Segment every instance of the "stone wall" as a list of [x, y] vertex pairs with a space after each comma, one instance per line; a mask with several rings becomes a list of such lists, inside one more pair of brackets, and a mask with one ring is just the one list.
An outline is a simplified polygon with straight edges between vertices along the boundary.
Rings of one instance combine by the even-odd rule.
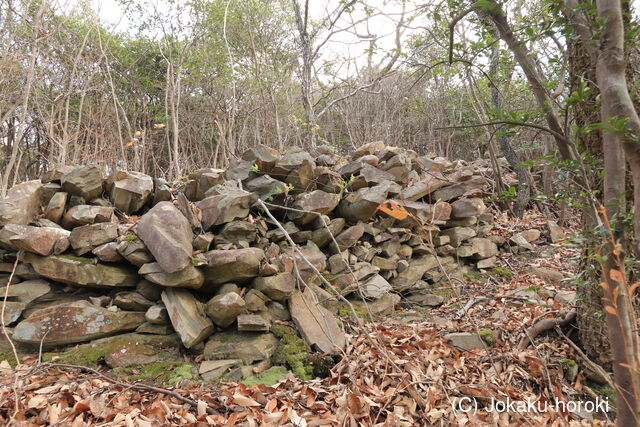
[[[493, 219], [483, 200], [492, 189], [491, 170], [483, 159], [472, 163], [420, 156], [413, 152], [373, 142], [342, 158], [322, 146], [312, 153], [293, 148], [282, 155], [262, 145], [248, 151], [227, 170], [202, 169], [173, 184], [131, 171], [116, 171], [106, 178], [97, 166], [63, 166], [47, 172], [41, 179], [18, 184], [0, 204], [0, 241], [2, 257], [0, 283], [6, 287], [19, 250], [21, 254], [9, 290], [4, 322], [11, 327], [13, 341], [26, 345], [64, 346], [127, 333], [168, 336], [175, 333], [186, 350], [203, 354], [216, 368], [267, 362], [281, 344], [271, 332], [275, 325], [293, 325], [311, 350], [330, 354], [345, 343], [345, 336], [333, 315], [351, 304], [358, 313], [367, 317], [392, 313], [401, 296], [417, 302], [434, 299], [430, 289], [446, 287], [472, 269], [494, 267], [501, 239], [490, 235]], [[539, 236], [517, 236], [512, 243], [524, 247]], [[112, 358], [113, 364], [126, 365], [122, 358]]]

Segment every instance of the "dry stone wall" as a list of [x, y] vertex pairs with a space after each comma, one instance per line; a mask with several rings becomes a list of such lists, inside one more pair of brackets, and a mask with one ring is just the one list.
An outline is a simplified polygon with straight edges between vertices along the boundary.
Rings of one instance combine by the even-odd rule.
[[[491, 170], [484, 159], [470, 163], [423, 156], [375, 141], [344, 157], [323, 146], [311, 153], [293, 147], [282, 155], [262, 145], [249, 150], [226, 170], [201, 169], [174, 184], [133, 171], [116, 171], [108, 176], [97, 166], [62, 166], [45, 173], [41, 179], [15, 185], [0, 203], [0, 283], [9, 294], [4, 321], [11, 329], [13, 340], [24, 345], [65, 346], [121, 334], [176, 335], [183, 346], [227, 366], [268, 363], [279, 343], [271, 332], [275, 325], [294, 325], [310, 350], [332, 353], [345, 344], [345, 336], [334, 316], [349, 299], [359, 312], [374, 316], [392, 313], [402, 295], [419, 302], [434, 287], [442, 287], [471, 269], [494, 267], [500, 245], [506, 243], [489, 235], [494, 221], [483, 199], [492, 189]], [[510, 243], [524, 247], [540, 236], [519, 235]], [[14, 264], [17, 270], [8, 283]], [[127, 362], [118, 356], [119, 367]], [[293, 252], [291, 241], [300, 249]]]

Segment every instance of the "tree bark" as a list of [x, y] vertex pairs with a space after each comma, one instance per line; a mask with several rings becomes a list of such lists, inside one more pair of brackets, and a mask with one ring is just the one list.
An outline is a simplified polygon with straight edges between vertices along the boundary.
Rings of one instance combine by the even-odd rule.
[[[624, 27], [622, 13], [622, 4], [620, 0], [597, 0], [598, 17], [603, 23], [600, 38], [596, 71], [597, 80], [601, 95], [601, 119], [604, 124], [611, 124], [611, 128], [603, 131], [603, 151], [605, 159], [605, 172], [604, 195], [607, 216], [611, 219], [611, 241], [604, 245], [601, 254], [606, 257], [603, 264], [604, 288], [607, 301], [606, 319], [610, 334], [614, 362], [613, 369], [617, 387], [616, 391], [618, 408], [617, 425], [623, 426], [638, 425], [640, 421], [640, 371], [637, 323], [630, 290], [625, 278], [623, 243], [625, 238], [622, 217], [624, 210], [625, 177], [624, 156], [625, 154], [632, 173], [634, 188], [634, 204], [639, 207], [640, 199], [640, 150], [632, 135], [640, 134], [640, 121], [629, 93], [626, 78], [626, 65], [624, 49]], [[634, 215], [634, 231], [636, 237], [640, 232], [640, 215]], [[625, 129], [620, 129], [611, 121], [624, 119]]]

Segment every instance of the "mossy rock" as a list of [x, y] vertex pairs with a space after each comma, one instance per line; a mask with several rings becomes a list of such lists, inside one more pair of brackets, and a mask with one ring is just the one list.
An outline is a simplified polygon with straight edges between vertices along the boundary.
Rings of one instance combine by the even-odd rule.
[[0, 352], [0, 362], [6, 360], [10, 365], [13, 369], [18, 363], [18, 362], [12, 352]]
[[587, 381], [587, 386], [594, 392], [604, 400], [608, 401], [610, 413], [617, 413], [616, 400], [616, 391], [608, 385], [604, 384], [599, 384], [595, 382]]
[[263, 384], [267, 386], [273, 386], [279, 381], [287, 376], [288, 370], [283, 366], [274, 366], [259, 374], [250, 376], [244, 379], [242, 383], [249, 387], [260, 384]]
[[308, 380], [313, 378], [314, 367], [309, 362], [309, 349], [305, 341], [296, 334], [286, 334], [281, 337], [272, 359], [273, 363], [288, 366], [297, 377], [303, 380]]
[[351, 309], [346, 303], [339, 308], [337, 315], [340, 317], [353, 317], [353, 313], [354, 311], [357, 317], [366, 321], [370, 321], [369, 313], [366, 312], [364, 307], [353, 304], [353, 311]]
[[444, 297], [445, 302], [457, 296], [456, 292], [453, 289], [449, 288], [443, 288], [439, 289], [435, 289], [429, 292], [432, 294], [437, 295]]
[[281, 339], [285, 336], [289, 335], [296, 336], [298, 335], [297, 331], [293, 328], [288, 326], [277, 324], [276, 324], [272, 326], [270, 330], [274, 335], [280, 339]]
[[489, 346], [494, 346], [496, 342], [496, 338], [493, 330], [489, 329], [484, 329], [486, 330], [480, 330], [478, 334], [483, 341], [484, 342]]
[[136, 381], [147, 383], [151, 383], [169, 385], [174, 385], [184, 382], [196, 382], [198, 378], [195, 366], [189, 363], [181, 362], [158, 362], [144, 365], [113, 369], [113, 373], [119, 378], [125, 378], [129, 381], [135, 382]]
[[513, 277], [514, 273], [510, 270], [506, 268], [502, 267], [493, 267], [492, 272], [497, 276], [502, 277], [506, 279], [510, 279]]
[[176, 360], [179, 356], [177, 349], [179, 348], [179, 340], [176, 335], [160, 336], [131, 333], [95, 340], [89, 343], [80, 345], [60, 353], [43, 353], [43, 361], [52, 361], [55, 356], [56, 362], [83, 366], [95, 368], [101, 365], [108, 364], [113, 367], [132, 365], [143, 365]]

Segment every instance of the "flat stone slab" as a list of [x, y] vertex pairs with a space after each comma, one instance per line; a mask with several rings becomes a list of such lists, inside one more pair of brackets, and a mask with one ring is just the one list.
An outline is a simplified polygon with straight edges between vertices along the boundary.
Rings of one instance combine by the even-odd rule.
[[111, 311], [107, 309], [93, 305], [87, 301], [77, 301], [69, 303], [61, 304], [35, 311], [26, 319], [20, 322], [15, 328], [12, 338], [16, 341], [29, 344], [37, 344], [42, 343], [49, 346], [70, 344], [83, 342], [112, 335], [121, 332], [134, 330], [145, 321], [144, 312]]

